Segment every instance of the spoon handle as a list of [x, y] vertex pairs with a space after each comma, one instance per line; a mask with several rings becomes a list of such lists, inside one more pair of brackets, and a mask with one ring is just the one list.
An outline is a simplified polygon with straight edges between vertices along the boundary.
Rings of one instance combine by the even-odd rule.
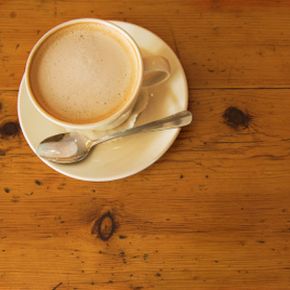
[[192, 119], [192, 113], [188, 111], [182, 111], [180, 112], [170, 116], [151, 122], [150, 122], [140, 126], [134, 127], [130, 129], [124, 131], [116, 132], [106, 136], [97, 139], [92, 141], [93, 146], [100, 143], [117, 138], [123, 137], [131, 135], [138, 133], [157, 131], [169, 129], [182, 127], [187, 125], [191, 123]]

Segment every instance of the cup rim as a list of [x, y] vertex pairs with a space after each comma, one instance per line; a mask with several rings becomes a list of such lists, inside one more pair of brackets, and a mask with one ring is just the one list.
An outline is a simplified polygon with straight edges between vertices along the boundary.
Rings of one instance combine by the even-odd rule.
[[[96, 18], [78, 18], [63, 22], [55, 26], [46, 32], [36, 43], [33, 47], [26, 62], [25, 71], [26, 86], [28, 93], [29, 97], [36, 109], [48, 119], [52, 122], [60, 126], [75, 129], [90, 129], [104, 127], [108, 125], [114, 121], [130, 108], [130, 107], [137, 97], [141, 88], [143, 77], [143, 72], [144, 72], [142, 56], [138, 46], [135, 40], [123, 29], [117, 25], [113, 23], [108, 20], [104, 20]], [[130, 43], [136, 54], [137, 65], [139, 68], [137, 71], [138, 75], [133, 93], [121, 109], [113, 114], [106, 118], [96, 122], [77, 124], [58, 119], [54, 116], [47, 112], [39, 103], [33, 93], [32, 89], [31, 89], [29, 73], [30, 71], [32, 61], [39, 47], [44, 43], [47, 38], [57, 31], [64, 27], [79, 23], [86, 23], [88, 22], [99, 23], [115, 30], [118, 32]]]

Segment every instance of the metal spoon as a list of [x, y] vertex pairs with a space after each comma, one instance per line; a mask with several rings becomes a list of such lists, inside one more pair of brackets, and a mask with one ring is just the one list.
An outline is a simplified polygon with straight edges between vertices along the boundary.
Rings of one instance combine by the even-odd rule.
[[99, 139], [92, 140], [80, 133], [73, 132], [58, 134], [44, 139], [39, 145], [37, 149], [38, 155], [48, 160], [56, 163], [67, 164], [78, 162], [87, 157], [92, 148], [98, 144], [114, 139], [131, 135], [133, 134], [163, 130], [185, 126], [191, 123], [192, 119], [192, 114], [188, 111], [182, 111], [178, 113], [143, 125], [122, 131], [116, 132], [109, 135], [98, 138]]

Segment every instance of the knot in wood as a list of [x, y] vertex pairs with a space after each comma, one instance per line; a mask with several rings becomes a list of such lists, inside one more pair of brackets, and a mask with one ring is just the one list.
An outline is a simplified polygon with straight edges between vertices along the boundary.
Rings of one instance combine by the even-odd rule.
[[106, 241], [109, 240], [115, 231], [116, 229], [116, 224], [113, 216], [110, 212], [106, 212], [97, 220], [96, 221], [93, 226], [92, 229], [91, 233], [98, 236], [102, 241]]
[[12, 137], [18, 134], [19, 130], [19, 126], [17, 122], [14, 122], [10, 121], [1, 125], [0, 130], [0, 135], [3, 137]]
[[244, 112], [237, 108], [230, 106], [232, 107], [228, 107], [224, 112], [223, 117], [226, 124], [231, 127], [235, 129], [237, 129], [240, 127], [244, 128], [248, 128], [249, 126], [249, 124], [252, 118], [248, 113]]

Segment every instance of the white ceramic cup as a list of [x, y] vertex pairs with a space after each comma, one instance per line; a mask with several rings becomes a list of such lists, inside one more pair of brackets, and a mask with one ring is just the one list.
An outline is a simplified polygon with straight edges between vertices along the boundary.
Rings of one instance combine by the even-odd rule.
[[[69, 21], [56, 26], [50, 30], [40, 38], [31, 51], [26, 64], [25, 75], [27, 92], [33, 104], [43, 117], [58, 125], [70, 130], [104, 130], [111, 129], [118, 126], [126, 120], [130, 115], [138, 98], [141, 88], [156, 85], [168, 79], [170, 75], [170, 66], [167, 60], [161, 56], [150, 56], [143, 59], [139, 48], [132, 37], [120, 27], [108, 21], [91, 18], [83, 18]], [[104, 119], [97, 122], [84, 124], [76, 124], [63, 121], [58, 119], [47, 112], [39, 103], [33, 93], [31, 87], [30, 70], [32, 61], [40, 45], [44, 43], [50, 35], [63, 28], [78, 23], [98, 23], [104, 25], [118, 33], [121, 38], [131, 46], [136, 54], [137, 64], [137, 69], [136, 73], [137, 75], [135, 87], [136, 88], [125, 104], [118, 111]]]

